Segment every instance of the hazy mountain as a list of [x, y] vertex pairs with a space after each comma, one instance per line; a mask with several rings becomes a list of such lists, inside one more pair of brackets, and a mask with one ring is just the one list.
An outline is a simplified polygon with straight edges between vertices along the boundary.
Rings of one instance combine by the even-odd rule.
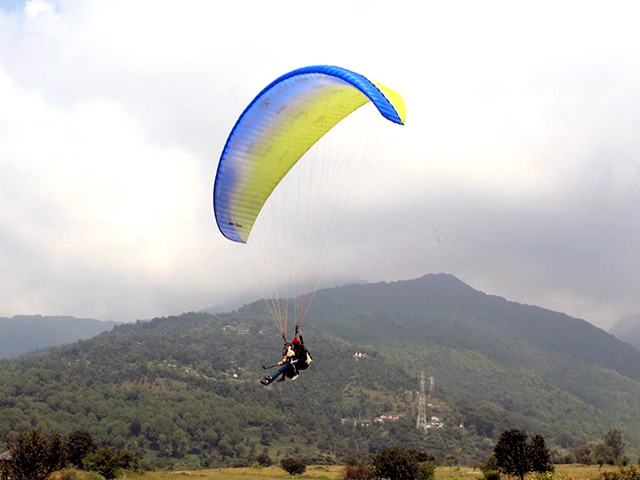
[[[264, 388], [257, 381], [265, 373], [260, 366], [278, 361], [281, 339], [261, 300], [228, 314], [194, 313], [119, 326], [92, 339], [52, 350], [46, 355], [0, 363], [0, 432], [37, 425], [66, 432], [79, 427], [91, 430], [99, 441], [118, 447], [132, 447], [148, 461], [161, 466], [193, 467], [227, 463], [265, 451], [275, 457], [299, 453], [318, 460], [373, 452], [385, 446], [401, 444], [426, 449], [442, 456], [453, 451], [461, 462], [485, 458], [502, 429], [516, 427], [543, 434], [551, 444], [568, 448], [590, 441], [599, 441], [610, 425], [621, 427], [630, 454], [640, 450], [640, 351], [584, 321], [544, 309], [515, 303], [479, 292], [450, 275], [429, 275], [415, 280], [340, 287], [318, 291], [304, 328], [305, 338], [314, 355], [314, 364], [296, 380]], [[420, 371], [436, 380], [429, 413], [444, 420], [444, 428], [420, 432], [415, 429]], [[385, 424], [372, 422], [373, 417], [391, 413], [407, 416], [402, 420]], [[364, 352], [366, 357], [356, 361], [353, 352]], [[370, 427], [357, 426], [357, 422], [369, 422]]]
[[[243, 294], [230, 299], [228, 299], [213, 306], [201, 310], [201, 312], [214, 314], [231, 312], [240, 308], [245, 305], [258, 301], [261, 297], [256, 294]], [[345, 278], [344, 277], [339, 279], [328, 279], [320, 282], [319, 289], [333, 288], [353, 284], [365, 284], [367, 283], [355, 277]], [[296, 289], [288, 288], [283, 288], [283, 291], [293, 291]]]
[[611, 334], [635, 347], [636, 349], [640, 350], [640, 312], [623, 317], [617, 322], [613, 326], [610, 330]]
[[321, 323], [325, 330], [357, 342], [395, 343], [399, 340], [412, 343], [434, 343], [485, 351], [505, 361], [529, 363], [528, 348], [512, 351], [514, 345], [531, 347], [578, 360], [600, 365], [640, 381], [640, 356], [639, 352], [602, 330], [585, 321], [558, 312], [508, 301], [501, 297], [484, 294], [470, 287], [450, 274], [428, 275], [415, 280], [352, 286], [318, 292], [314, 300], [314, 311], [319, 313], [317, 323]]
[[9, 318], [0, 316], [0, 358], [12, 358], [30, 352], [50, 347], [62, 345], [89, 338], [112, 328], [117, 323], [101, 321], [93, 319], [78, 318], [66, 316], [43, 316], [39, 315], [25, 316], [21, 315]]
[[200, 312], [213, 314], [230, 312], [236, 310], [249, 303], [255, 302], [259, 299], [254, 295], [242, 295], [226, 301], [221, 302], [213, 306], [205, 308]]

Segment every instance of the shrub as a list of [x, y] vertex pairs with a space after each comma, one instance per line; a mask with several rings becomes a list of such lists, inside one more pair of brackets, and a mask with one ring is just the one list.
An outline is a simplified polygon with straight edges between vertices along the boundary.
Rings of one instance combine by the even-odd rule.
[[89, 472], [78, 470], [69, 469], [66, 469], [56, 472], [49, 476], [47, 480], [105, 480], [104, 477], [95, 472]]
[[495, 455], [491, 454], [484, 463], [480, 465], [480, 468], [483, 473], [483, 478], [486, 480], [500, 480], [501, 475], [497, 461]]
[[281, 460], [280, 465], [281, 463], [281, 468], [291, 475], [295, 475], [302, 474], [306, 471], [306, 463], [304, 459], [299, 457], [297, 458], [285, 458]]
[[103, 447], [92, 453], [86, 455], [83, 460], [83, 467], [85, 470], [97, 472], [106, 478], [107, 480], [115, 478], [116, 474], [117, 466], [113, 453], [109, 448]]
[[271, 466], [273, 463], [272, 459], [270, 458], [268, 454], [264, 453], [261, 453], [257, 458], [257, 462], [261, 465], [267, 467], [267, 466]]
[[604, 472], [600, 475], [603, 480], [640, 480], [640, 472], [635, 466], [631, 466], [627, 468], [621, 467], [617, 471], [611, 472]]
[[487, 470], [483, 472], [483, 476], [484, 480], [500, 480], [501, 475], [499, 470]]
[[36, 428], [20, 433], [17, 437], [4, 439], [11, 453], [12, 460], [3, 465], [2, 475], [13, 480], [43, 480], [52, 473], [64, 467], [66, 460], [66, 443], [60, 434], [45, 435]]
[[67, 441], [68, 461], [77, 467], [81, 467], [83, 458], [89, 453], [93, 453], [97, 450], [97, 446], [90, 432], [83, 430], [77, 430], [70, 434]]
[[420, 480], [435, 480], [436, 465], [434, 461], [420, 462]]
[[232, 468], [245, 468], [250, 466], [251, 464], [249, 459], [238, 459], [232, 466]]
[[385, 479], [402, 480], [433, 480], [435, 477], [435, 463], [431, 460], [425, 460], [433, 457], [418, 451], [397, 447], [384, 450], [373, 456], [371, 462], [374, 473], [376, 477]]
[[128, 450], [121, 449], [123, 450], [118, 450], [115, 454], [115, 460], [119, 469], [130, 470], [136, 471], [140, 469], [140, 461], [138, 457]]
[[531, 480], [557, 480], [557, 477], [554, 472], [550, 471], [545, 471], [547, 472], [535, 472], [531, 478], [533, 479]]
[[96, 472], [103, 476], [107, 480], [115, 478], [119, 470], [123, 469], [130, 470], [136, 470], [140, 468], [139, 459], [129, 451], [125, 450], [121, 450], [115, 453], [108, 448], [104, 447], [86, 455], [83, 461], [83, 465], [85, 470]]
[[370, 480], [374, 479], [374, 473], [372, 469], [368, 466], [360, 463], [357, 459], [353, 458], [348, 458], [346, 462], [347, 463], [342, 473], [342, 480]]

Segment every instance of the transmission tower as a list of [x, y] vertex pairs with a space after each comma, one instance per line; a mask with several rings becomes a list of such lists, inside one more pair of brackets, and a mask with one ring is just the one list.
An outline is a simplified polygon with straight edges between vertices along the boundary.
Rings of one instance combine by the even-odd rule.
[[424, 372], [421, 372], [420, 392], [418, 414], [416, 428], [425, 430], [427, 429], [426, 408], [426, 385], [425, 376]]

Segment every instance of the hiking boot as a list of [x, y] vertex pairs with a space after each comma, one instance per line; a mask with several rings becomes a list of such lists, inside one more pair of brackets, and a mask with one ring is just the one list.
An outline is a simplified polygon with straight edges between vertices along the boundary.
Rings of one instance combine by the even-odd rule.
[[271, 382], [272, 384], [273, 379], [271, 377], [267, 376], [268, 377], [264, 377], [261, 381], [260, 379], [260, 383], [264, 385], [265, 386], [269, 386]]

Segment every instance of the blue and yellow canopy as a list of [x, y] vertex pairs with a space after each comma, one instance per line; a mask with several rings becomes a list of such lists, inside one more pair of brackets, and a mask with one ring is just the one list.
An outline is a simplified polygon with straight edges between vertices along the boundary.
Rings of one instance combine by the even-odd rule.
[[336, 66], [309, 66], [292, 71], [278, 78], [259, 93], [247, 107], [237, 121], [228, 138], [221, 156], [215, 181], [213, 199], [215, 216], [219, 228], [224, 236], [233, 241], [246, 243], [255, 222], [263, 206], [280, 181], [304, 154], [324, 135], [344, 118], [371, 100], [385, 119], [403, 126], [406, 114], [404, 101], [398, 93], [357, 73]]

